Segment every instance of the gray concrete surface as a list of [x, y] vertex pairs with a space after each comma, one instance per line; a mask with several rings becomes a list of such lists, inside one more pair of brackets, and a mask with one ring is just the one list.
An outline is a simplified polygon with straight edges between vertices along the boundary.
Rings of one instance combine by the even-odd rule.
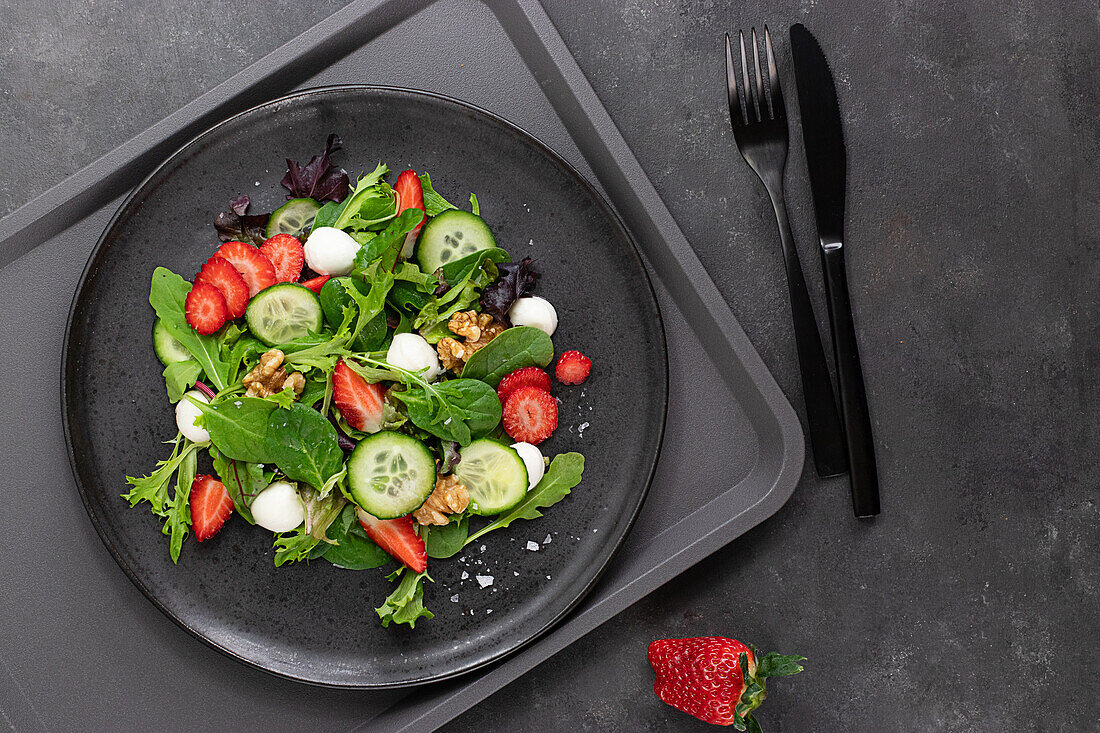
[[[776, 682], [760, 718], [768, 731], [1079, 731], [1100, 729], [1095, 683], [1100, 625], [1098, 520], [1100, 228], [1100, 150], [1095, 119], [1100, 110], [1100, 19], [1094, 2], [890, 2], [872, 6], [850, 0], [749, 3], [546, 0], [547, 9], [622, 131], [797, 410], [801, 402], [780, 257], [742, 243], [776, 236], [765, 195], [735, 153], [722, 105], [718, 37], [722, 31], [769, 21], [785, 44], [785, 26], [800, 19], [819, 35], [838, 77], [849, 142], [849, 270], [879, 451], [884, 514], [872, 523], [852, 520], [845, 482], [806, 475], [791, 501], [772, 519], [453, 722], [448, 730], [701, 730], [704, 726], [655, 700], [646, 644], [659, 637], [722, 634], [809, 657], [805, 674]], [[0, 213], [12, 209], [340, 6], [341, 2], [255, 4], [236, 0], [140, 4], [119, 0], [58, 4], [30, 0], [0, 5]], [[807, 211], [804, 163], [794, 155], [788, 177], [794, 210]], [[810, 219], [803, 213], [793, 221], [808, 272], [817, 272]]]

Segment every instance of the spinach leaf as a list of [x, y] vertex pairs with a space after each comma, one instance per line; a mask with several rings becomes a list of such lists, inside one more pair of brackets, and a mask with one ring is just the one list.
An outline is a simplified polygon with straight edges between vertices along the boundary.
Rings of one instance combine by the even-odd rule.
[[288, 409], [274, 410], [269, 414], [266, 437], [266, 447], [275, 463], [289, 479], [306, 482], [319, 490], [342, 470], [344, 455], [339, 446], [335, 427], [317, 411], [299, 403], [291, 403]]
[[163, 371], [168, 395], [170, 402], [174, 403], [178, 402], [189, 388], [193, 386], [203, 371], [199, 363], [191, 359], [185, 361], [170, 363]]
[[224, 390], [229, 384], [229, 365], [222, 359], [217, 341], [214, 337], [201, 335], [192, 329], [185, 318], [185, 300], [192, 286], [178, 275], [163, 267], [157, 267], [153, 273], [150, 290], [149, 301], [170, 334], [188, 350], [219, 391]]
[[581, 482], [584, 465], [584, 457], [578, 453], [566, 453], [555, 456], [546, 473], [536, 486], [529, 490], [525, 497], [518, 505], [466, 539], [464, 545], [468, 545], [489, 532], [509, 526], [514, 521], [535, 519], [544, 516], [539, 510], [553, 505], [569, 494], [571, 489]]
[[482, 266], [485, 261], [491, 261], [497, 264], [510, 261], [510, 255], [506, 250], [499, 248], [490, 248], [475, 252], [460, 259], [444, 264], [441, 268], [443, 277], [451, 288], [460, 286], [462, 282], [468, 279], [477, 268]]
[[469, 525], [469, 517], [453, 517], [447, 525], [439, 526], [426, 526], [421, 528], [421, 533], [425, 542], [427, 554], [429, 558], [443, 559], [451, 557], [461, 550], [464, 545], [468, 535]]
[[311, 231], [321, 227], [331, 227], [336, 221], [344, 207], [343, 203], [333, 201], [329, 201], [320, 208], [315, 216]]
[[546, 333], [534, 327], [520, 326], [507, 329], [471, 356], [462, 369], [462, 377], [472, 379], [480, 379], [495, 387], [504, 376], [517, 369], [530, 366], [546, 367], [551, 361], [554, 354], [553, 343]]
[[363, 570], [382, 566], [391, 560], [390, 556], [369, 538], [357, 521], [355, 506], [349, 503], [344, 508], [338, 518], [329, 529], [329, 537], [336, 544], [329, 544], [320, 556], [338, 567], [351, 570]]
[[216, 448], [230, 458], [251, 463], [274, 463], [274, 457], [267, 444], [267, 427], [269, 415], [278, 407], [274, 401], [253, 397], [237, 397], [211, 404], [203, 403], [197, 400], [192, 401], [203, 413], [197, 422], [211, 434], [211, 441]]
[[167, 513], [163, 533], [170, 536], [170, 555], [174, 563], [178, 563], [179, 556], [182, 548], [182, 544], [191, 525], [191, 517], [189, 505], [189, 493], [197, 471], [197, 451], [191, 451], [186, 453], [180, 464], [177, 476], [176, 487], [172, 501]]
[[355, 256], [355, 269], [363, 268], [374, 260], [381, 259], [382, 268], [391, 272], [395, 271], [396, 263], [407, 234], [413, 230], [424, 218], [424, 214], [421, 210], [413, 208], [404, 210], [386, 226], [384, 230], [364, 245]]
[[406, 405], [409, 418], [415, 425], [442, 439], [468, 445], [472, 440], [485, 435], [492, 431], [500, 422], [502, 409], [499, 399], [494, 389], [484, 382], [470, 379], [456, 379], [431, 385], [414, 385], [404, 392], [392, 392], [392, 396]]
[[435, 616], [423, 606], [424, 591], [422, 581], [427, 577], [426, 573], [417, 574], [403, 567], [386, 577], [391, 581], [401, 577], [399, 585], [386, 599], [382, 606], [375, 609], [381, 620], [383, 627], [387, 627], [392, 622], [398, 624], [407, 623], [411, 628], [415, 628], [415, 622], [422, 617], [430, 619]]
[[263, 470], [259, 464], [233, 460], [227, 457], [215, 448], [209, 451], [212, 458], [214, 470], [229, 493], [238, 514], [251, 524], [255, 524], [250, 507], [256, 496], [269, 485]]

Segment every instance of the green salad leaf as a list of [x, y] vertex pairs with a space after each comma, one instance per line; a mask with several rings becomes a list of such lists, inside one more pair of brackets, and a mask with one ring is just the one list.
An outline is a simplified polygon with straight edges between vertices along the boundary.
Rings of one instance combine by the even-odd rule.
[[514, 521], [536, 519], [543, 516], [540, 510], [553, 505], [568, 495], [573, 487], [580, 483], [584, 466], [584, 456], [578, 453], [572, 452], [557, 455], [552, 461], [546, 473], [536, 486], [529, 490], [524, 499], [516, 506], [467, 538], [464, 544], [468, 545], [489, 532], [507, 527]]
[[414, 573], [403, 566], [386, 577], [392, 581], [400, 577], [398, 587], [388, 596], [382, 606], [375, 609], [384, 627], [388, 627], [390, 623], [407, 624], [413, 629], [417, 620], [422, 617], [430, 619], [435, 616], [423, 606], [423, 580], [428, 577], [426, 573]]
[[504, 376], [517, 369], [530, 366], [545, 367], [552, 361], [554, 353], [553, 344], [549, 336], [539, 329], [527, 326], [519, 326], [507, 329], [470, 357], [462, 370], [462, 377], [482, 380], [495, 387]]
[[324, 496], [309, 487], [303, 487], [299, 489], [306, 507], [306, 521], [295, 530], [278, 534], [274, 542], [275, 554], [274, 564], [278, 567], [290, 563], [313, 559], [324, 553], [316, 551], [319, 545], [326, 545], [332, 542], [327, 533], [339, 516], [347, 503], [342, 493], [334, 492]]
[[469, 527], [469, 519], [466, 515], [461, 517], [452, 517], [450, 522], [446, 525], [421, 527], [421, 534], [424, 540], [428, 557], [438, 559], [448, 558], [458, 553], [464, 545], [468, 535]]
[[[424, 214], [421, 210], [413, 208], [402, 212], [386, 225], [386, 227], [362, 247], [356, 255], [354, 264], [357, 270], [365, 267], [376, 260], [380, 260], [383, 269], [396, 274], [396, 264], [406, 237], [424, 218]], [[402, 268], [406, 280], [411, 277], [406, 268]]]
[[409, 419], [420, 428], [444, 440], [457, 442], [461, 445], [467, 445], [473, 440], [487, 435], [500, 423], [502, 412], [501, 404], [495, 390], [483, 381], [467, 379], [456, 379], [432, 384], [414, 384], [403, 392], [391, 392], [392, 396], [406, 406]]
[[213, 446], [230, 458], [250, 463], [275, 463], [275, 456], [267, 439], [269, 416], [279, 407], [273, 400], [241, 396], [210, 404], [203, 403], [197, 400], [191, 400], [203, 412], [197, 422], [209, 432]]
[[435, 191], [432, 185], [431, 179], [429, 173], [423, 173], [418, 176], [421, 183], [422, 192], [425, 204], [425, 209], [428, 216], [433, 217], [438, 215], [448, 210], [458, 209]]
[[361, 570], [379, 567], [390, 561], [391, 557], [368, 537], [357, 520], [355, 505], [346, 504], [337, 520], [333, 522], [328, 534], [334, 544], [329, 544], [320, 556], [338, 567], [351, 570]]
[[[152, 474], [136, 478], [127, 476], [126, 480], [133, 488], [122, 497], [133, 507], [143, 501], [149, 502], [153, 514], [164, 520], [163, 534], [170, 535], [170, 552], [173, 562], [178, 562], [183, 540], [190, 525], [189, 493], [197, 468], [197, 445], [177, 434], [173, 442], [173, 450], [168, 459], [160, 461]], [[173, 496], [169, 495], [173, 477], [177, 478]]]
[[201, 365], [192, 358], [184, 361], [174, 362], [166, 366], [162, 373], [165, 379], [168, 396], [171, 403], [177, 403], [189, 388], [193, 386], [203, 372]]
[[264, 450], [268, 451], [272, 460], [287, 477], [293, 480], [305, 482], [318, 489], [322, 488], [343, 469], [344, 455], [339, 445], [336, 429], [323, 415], [311, 407], [298, 403], [291, 403], [288, 408], [275, 410], [269, 413]]
[[340, 229], [365, 230], [393, 218], [396, 213], [396, 194], [390, 185], [381, 180], [390, 171], [385, 164], [380, 163], [375, 170], [359, 179], [355, 188], [345, 201], [339, 214], [331, 226]]
[[224, 390], [230, 383], [230, 365], [223, 360], [216, 337], [200, 335], [187, 323], [185, 315], [185, 302], [192, 286], [180, 276], [163, 267], [157, 267], [153, 274], [150, 289], [149, 301], [169, 333], [191, 354], [218, 391]]
[[189, 505], [189, 493], [197, 472], [197, 451], [186, 452], [185, 458], [181, 461], [177, 475], [176, 487], [172, 501], [169, 506], [163, 532], [170, 537], [170, 555], [174, 563], [177, 563], [182, 549], [182, 544], [191, 525], [191, 515]]
[[269, 482], [264, 474], [263, 468], [258, 464], [230, 459], [213, 447], [209, 450], [215, 472], [228, 491], [238, 514], [251, 524], [255, 524], [250, 507], [256, 496], [268, 486]]

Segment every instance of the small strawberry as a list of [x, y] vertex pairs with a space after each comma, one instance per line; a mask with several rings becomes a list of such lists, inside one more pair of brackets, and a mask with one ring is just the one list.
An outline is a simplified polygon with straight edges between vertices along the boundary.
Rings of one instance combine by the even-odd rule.
[[244, 315], [249, 301], [249, 288], [247, 284], [230, 262], [215, 253], [204, 265], [195, 279], [195, 284], [201, 283], [214, 286], [224, 297], [230, 319], [238, 318]]
[[[410, 208], [414, 208], [426, 211], [421, 183], [415, 171], [410, 169], [403, 172], [399, 175], [393, 186], [399, 198], [398, 214]], [[413, 230], [406, 235], [406, 240], [401, 253], [403, 257], [409, 257], [412, 253], [417, 236], [423, 224], [423, 219]]]
[[234, 504], [224, 484], [209, 475], [197, 475], [193, 481], [189, 499], [193, 532], [197, 540], [203, 542], [218, 533], [225, 522], [233, 512]]
[[389, 520], [379, 519], [359, 508], [357, 514], [359, 522], [370, 539], [389, 554], [415, 572], [420, 573], [425, 572], [427, 565], [427, 556], [424, 541], [415, 531], [414, 524], [411, 515]]
[[224, 243], [215, 253], [228, 260], [239, 273], [248, 285], [250, 298], [254, 296], [261, 290], [278, 282], [273, 265], [255, 246], [241, 242], [232, 241]]
[[373, 433], [381, 429], [385, 399], [385, 389], [381, 383], [369, 383], [340, 359], [336, 366], [333, 375], [333, 398], [342, 416], [350, 426], [359, 430]]
[[260, 252], [270, 261], [274, 268], [277, 281], [296, 283], [300, 277], [305, 262], [304, 249], [300, 241], [288, 233], [281, 233], [266, 240], [260, 248]]
[[301, 284], [315, 293], [319, 294], [325, 283], [330, 279], [331, 275], [322, 275], [302, 282]]
[[518, 388], [524, 386], [534, 386], [549, 392], [551, 388], [551, 381], [549, 375], [542, 369], [533, 366], [518, 369], [504, 376], [498, 384], [497, 393], [502, 405], [506, 402], [508, 397]]
[[197, 282], [185, 298], [185, 316], [187, 321], [199, 334], [208, 335], [218, 330], [226, 321], [228, 317], [228, 310], [225, 299], [219, 290], [212, 285]]
[[558, 412], [557, 401], [548, 391], [535, 386], [522, 386], [513, 391], [504, 405], [502, 422], [506, 433], [516, 441], [538, 444], [550, 437], [558, 424]]
[[770, 653], [758, 658], [752, 649], [738, 641], [723, 637], [703, 637], [699, 638], [656, 640], [648, 646], [648, 659], [656, 674], [654, 691], [662, 701], [708, 723], [719, 725], [732, 725], [738, 730], [761, 731], [752, 713], [765, 699], [765, 678], [792, 675], [803, 670], [799, 663], [805, 657]]
[[590, 359], [579, 351], [572, 350], [562, 353], [557, 362], [555, 370], [555, 375], [559, 382], [570, 385], [577, 385], [583, 383], [590, 374], [592, 364]]

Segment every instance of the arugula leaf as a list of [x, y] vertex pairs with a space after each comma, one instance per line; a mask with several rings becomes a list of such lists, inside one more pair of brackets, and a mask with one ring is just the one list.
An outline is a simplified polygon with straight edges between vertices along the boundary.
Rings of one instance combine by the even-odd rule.
[[503, 376], [517, 369], [530, 366], [545, 367], [552, 361], [554, 353], [553, 344], [549, 336], [539, 329], [527, 326], [520, 326], [507, 329], [470, 357], [462, 370], [462, 377], [472, 379], [480, 379], [495, 388]]
[[581, 482], [584, 465], [584, 456], [578, 453], [572, 452], [557, 455], [552, 461], [546, 473], [536, 486], [529, 490], [524, 499], [515, 507], [466, 539], [464, 546], [473, 542], [489, 532], [509, 526], [514, 521], [535, 519], [544, 516], [539, 510], [553, 505], [569, 494], [571, 489]]
[[152, 276], [149, 301], [169, 333], [187, 349], [219, 391], [224, 390], [229, 384], [229, 364], [222, 360], [217, 340], [211, 336], [200, 335], [187, 323], [185, 315], [185, 301], [192, 285], [165, 267], [157, 267]]
[[170, 555], [174, 563], [178, 563], [179, 556], [182, 548], [182, 544], [191, 525], [191, 517], [189, 505], [189, 493], [197, 471], [197, 451], [188, 451], [181, 462], [177, 475], [176, 487], [173, 499], [167, 511], [165, 524], [163, 530], [164, 534], [170, 536]]
[[274, 462], [288, 478], [305, 482], [320, 490], [343, 469], [344, 454], [339, 445], [335, 427], [317, 411], [299, 403], [291, 403], [288, 408], [271, 411], [268, 418], [265, 447]]
[[423, 606], [424, 589], [422, 583], [423, 579], [428, 577], [426, 573], [415, 574], [403, 567], [386, 577], [392, 581], [401, 576], [400, 584], [386, 599], [382, 606], [375, 609], [381, 620], [383, 627], [388, 627], [391, 622], [398, 624], [406, 623], [414, 629], [416, 621], [422, 617], [430, 619], [435, 616]]
[[236, 460], [228, 458], [215, 448], [210, 448], [215, 473], [226, 487], [238, 514], [251, 524], [256, 524], [249, 508], [256, 497], [269, 484], [260, 465]]
[[189, 359], [184, 361], [171, 363], [163, 370], [168, 396], [171, 403], [175, 403], [182, 399], [183, 394], [192, 386], [204, 371], [197, 361]]
[[426, 547], [428, 558], [443, 559], [451, 557], [461, 550], [468, 536], [469, 519], [466, 515], [461, 517], [453, 517], [447, 525], [422, 527], [421, 531]]
[[328, 136], [325, 149], [320, 155], [313, 156], [305, 166], [286, 158], [288, 169], [280, 184], [289, 191], [287, 199], [300, 198], [312, 198], [320, 202], [327, 199], [336, 202], [343, 201], [348, 194], [350, 186], [350, 181], [346, 171], [333, 165], [330, 160], [331, 154], [343, 147], [340, 138], [334, 133]]
[[360, 269], [377, 259], [381, 259], [381, 268], [393, 272], [406, 236], [410, 232], [424, 219], [424, 212], [413, 207], [402, 212], [390, 221], [385, 228], [362, 247], [356, 255], [354, 263], [356, 269]]
[[450, 203], [434, 190], [429, 173], [423, 173], [418, 176], [420, 180], [427, 215], [431, 217], [436, 216], [448, 210], [457, 209], [457, 207]]
[[229, 458], [246, 462], [268, 464], [274, 462], [274, 455], [267, 439], [269, 416], [279, 406], [271, 400], [252, 397], [238, 397], [211, 404], [203, 403], [197, 400], [191, 401], [203, 412], [198, 421], [210, 434], [212, 444]]
[[331, 526], [329, 535], [334, 544], [329, 544], [323, 553], [319, 555], [337, 567], [350, 570], [361, 570], [379, 567], [390, 561], [391, 557], [368, 537], [357, 521], [355, 505], [348, 503], [343, 509], [339, 517]]
[[497, 267], [501, 278], [484, 289], [480, 302], [483, 311], [510, 325], [508, 318], [508, 311], [516, 300], [531, 293], [538, 281], [539, 275], [532, 267], [533, 261], [529, 256], [518, 263], [502, 263]]
[[455, 379], [435, 384], [416, 385], [403, 392], [391, 392], [392, 396], [405, 404], [409, 418], [418, 427], [445, 440], [457, 442], [462, 445], [468, 445], [472, 440], [488, 434], [500, 423], [502, 410], [496, 391], [482, 380]]
[[375, 170], [359, 179], [354, 190], [344, 203], [342, 210], [331, 226], [340, 229], [363, 230], [387, 221], [396, 215], [396, 194], [390, 186], [381, 179], [390, 171], [385, 164], [379, 163]]
[[231, 346], [227, 355], [223, 344], [223, 358], [228, 366], [228, 383], [233, 384], [237, 382], [241, 376], [241, 367], [262, 355], [269, 348], [253, 336], [246, 336], [236, 340]]

